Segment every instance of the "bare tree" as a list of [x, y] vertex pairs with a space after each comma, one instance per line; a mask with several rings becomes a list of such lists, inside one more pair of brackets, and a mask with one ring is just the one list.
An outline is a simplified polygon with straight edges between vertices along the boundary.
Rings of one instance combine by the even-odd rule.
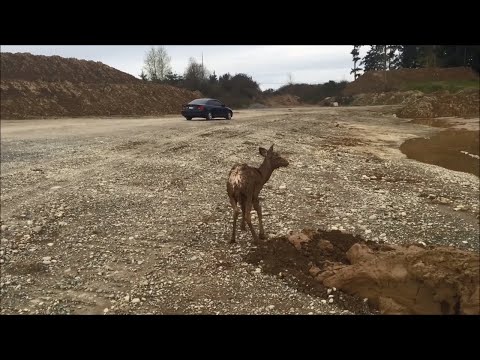
[[148, 77], [146, 73], [142, 70], [141, 74], [139, 75], [140, 77], [143, 81], [147, 81], [148, 79]]
[[294, 80], [293, 77], [292, 73], [290, 72], [288, 73], [287, 74], [287, 84], [289, 85], [293, 85]]
[[170, 63], [171, 59], [166, 50], [163, 46], [156, 47], [158, 48], [153, 47], [147, 52], [145, 57], [144, 64], [144, 68], [148, 77], [150, 81], [161, 80], [159, 81], [165, 80], [166, 76], [171, 72], [171, 68]]
[[191, 86], [198, 86], [202, 82], [207, 80], [209, 73], [203, 65], [199, 63], [197, 63], [195, 59], [191, 57], [188, 64], [184, 74], [184, 78], [187, 83]]

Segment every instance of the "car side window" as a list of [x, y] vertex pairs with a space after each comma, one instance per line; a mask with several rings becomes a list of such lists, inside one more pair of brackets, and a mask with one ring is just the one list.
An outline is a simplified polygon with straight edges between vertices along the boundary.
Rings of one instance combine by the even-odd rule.
[[221, 103], [218, 101], [214, 101], [215, 105], [221, 107]]

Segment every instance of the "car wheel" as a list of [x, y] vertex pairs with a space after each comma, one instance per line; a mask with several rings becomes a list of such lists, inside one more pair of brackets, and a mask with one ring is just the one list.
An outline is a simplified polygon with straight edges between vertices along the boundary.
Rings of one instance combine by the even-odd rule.
[[186, 120], [192, 120], [192, 118], [190, 117], [186, 117]]
[[208, 120], [212, 120], [213, 119], [212, 114], [210, 111], [207, 113], [207, 115], [206, 119]]
[[228, 112], [226, 118], [228, 120], [232, 119], [232, 113], [230, 112]]

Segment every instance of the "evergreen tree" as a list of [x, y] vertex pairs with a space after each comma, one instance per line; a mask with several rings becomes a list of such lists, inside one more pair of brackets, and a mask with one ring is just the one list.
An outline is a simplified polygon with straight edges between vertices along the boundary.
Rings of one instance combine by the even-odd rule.
[[357, 67], [357, 63], [360, 59], [361, 61], [359, 50], [361, 46], [362, 45], [354, 45], [354, 47], [350, 54], [353, 56], [353, 61], [354, 65], [352, 69], [351, 70], [350, 74], [354, 73], [354, 80], [355, 80], [361, 75], [357, 73], [363, 69], [359, 67]]

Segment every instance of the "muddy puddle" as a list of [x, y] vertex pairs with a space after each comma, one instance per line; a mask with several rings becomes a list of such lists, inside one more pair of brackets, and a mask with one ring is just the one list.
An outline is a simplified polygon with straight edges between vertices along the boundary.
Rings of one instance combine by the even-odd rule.
[[450, 170], [466, 172], [479, 176], [480, 171], [479, 148], [479, 140], [480, 132], [460, 129], [449, 129], [436, 134], [429, 138], [420, 138], [410, 139], [406, 141], [400, 146], [400, 150], [409, 158], [426, 163], [441, 166]]
[[417, 118], [409, 121], [409, 123], [423, 125], [434, 127], [443, 128], [450, 128], [454, 126], [463, 125], [466, 123], [464, 122], [457, 122], [459, 121], [453, 122], [453, 121], [449, 119], [450, 120], [439, 118]]

